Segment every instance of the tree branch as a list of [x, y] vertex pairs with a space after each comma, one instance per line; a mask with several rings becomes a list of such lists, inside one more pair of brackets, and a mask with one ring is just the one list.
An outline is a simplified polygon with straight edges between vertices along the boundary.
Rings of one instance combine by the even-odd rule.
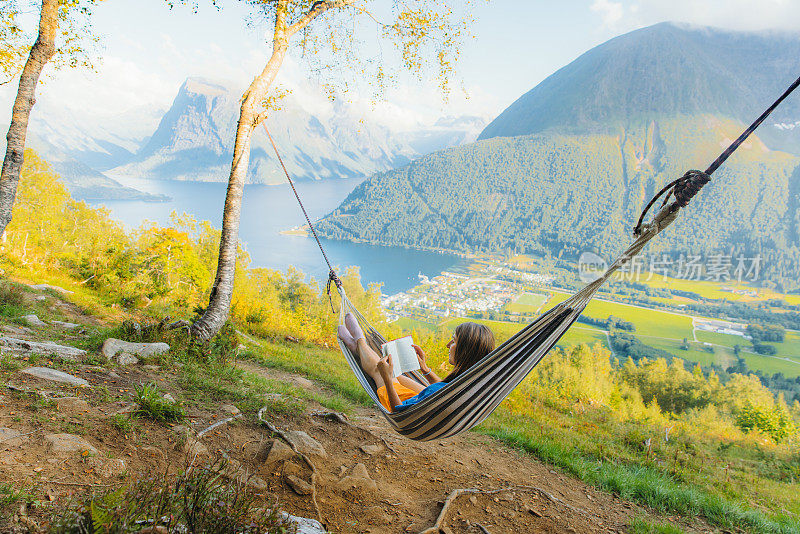
[[320, 0], [315, 2], [309, 10], [299, 19], [288, 27], [286, 31], [287, 38], [291, 36], [306, 27], [309, 23], [329, 9], [340, 8], [346, 7], [354, 3], [355, 0]]

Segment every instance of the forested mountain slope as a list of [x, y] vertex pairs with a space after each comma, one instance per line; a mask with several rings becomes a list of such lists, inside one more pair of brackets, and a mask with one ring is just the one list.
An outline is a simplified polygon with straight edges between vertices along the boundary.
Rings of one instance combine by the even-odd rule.
[[[642, 206], [662, 185], [692, 168], [704, 169], [784, 88], [785, 78], [800, 75], [800, 40], [797, 36], [727, 32], [662, 24], [621, 36], [591, 50], [538, 85], [488, 125], [478, 142], [422, 157], [404, 168], [376, 175], [355, 189], [342, 205], [318, 225], [327, 237], [466, 251], [503, 251], [546, 253], [574, 258], [586, 249], [608, 256], [625, 247]], [[721, 169], [675, 225], [649, 248], [677, 254], [762, 254], [762, 273], [776, 279], [797, 276], [800, 240], [800, 152], [796, 124], [800, 124], [800, 97], [792, 96]]]

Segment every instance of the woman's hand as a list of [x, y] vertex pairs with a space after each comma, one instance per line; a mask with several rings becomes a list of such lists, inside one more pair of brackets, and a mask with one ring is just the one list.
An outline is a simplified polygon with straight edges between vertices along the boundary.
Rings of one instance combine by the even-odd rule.
[[415, 344], [411, 344], [414, 349], [421, 369], [423, 373], [427, 374], [431, 372], [431, 370], [428, 366], [426, 360], [426, 355], [422, 348]]
[[392, 361], [391, 356], [392, 355], [388, 354], [379, 360], [376, 365], [377, 370], [384, 379], [385, 382], [394, 378], [393, 364]]

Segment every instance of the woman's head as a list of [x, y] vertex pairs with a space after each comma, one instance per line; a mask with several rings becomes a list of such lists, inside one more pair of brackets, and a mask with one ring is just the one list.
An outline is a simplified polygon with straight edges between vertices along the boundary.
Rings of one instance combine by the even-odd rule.
[[484, 325], [472, 322], [466, 322], [457, 326], [452, 339], [448, 342], [449, 356], [449, 361], [455, 368], [445, 380], [451, 381], [471, 367], [494, 349], [495, 343], [493, 334], [489, 328]]

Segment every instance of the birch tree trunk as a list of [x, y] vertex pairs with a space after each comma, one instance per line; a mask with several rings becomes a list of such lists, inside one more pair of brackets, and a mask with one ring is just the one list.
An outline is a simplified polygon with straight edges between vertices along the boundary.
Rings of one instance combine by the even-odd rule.
[[257, 107], [264, 99], [268, 90], [275, 78], [288, 48], [288, 40], [285, 9], [277, 9], [273, 46], [273, 53], [260, 75], [256, 77], [244, 94], [240, 110], [240, 116], [237, 127], [232, 164], [224, 207], [222, 229], [218, 265], [215, 280], [211, 290], [209, 305], [202, 317], [193, 324], [191, 330], [192, 337], [204, 342], [215, 335], [226, 321], [229, 313], [233, 290], [243, 190], [248, 171], [252, 134], [257, 124]]
[[35, 91], [42, 69], [55, 53], [55, 38], [58, 27], [58, 0], [42, 0], [38, 37], [31, 50], [20, 77], [19, 86], [13, 108], [11, 121], [7, 136], [7, 148], [0, 176], [0, 235], [4, 235], [6, 227], [11, 222], [13, 205], [24, 159], [25, 143], [30, 112], [35, 102]]

